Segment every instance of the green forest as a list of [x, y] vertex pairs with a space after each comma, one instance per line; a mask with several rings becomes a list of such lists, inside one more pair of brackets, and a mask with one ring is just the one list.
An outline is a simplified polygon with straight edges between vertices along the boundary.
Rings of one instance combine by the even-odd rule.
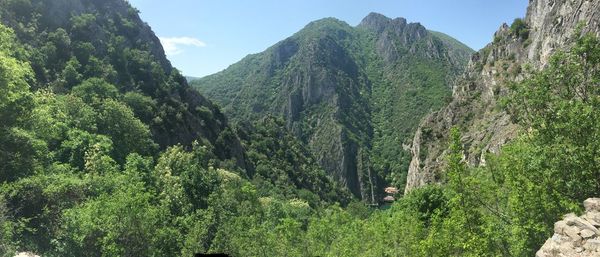
[[[287, 127], [285, 118], [272, 113], [250, 121], [230, 122], [218, 106], [187, 85], [186, 79], [167, 61], [157, 38], [138, 17], [138, 11], [123, 0], [80, 0], [76, 11], [61, 5], [62, 1], [24, 0], [0, 0], [0, 180], [0, 256], [11, 257], [24, 250], [45, 256], [193, 256], [198, 253], [221, 253], [236, 256], [532, 256], [553, 233], [553, 224], [568, 212], [581, 213], [583, 200], [599, 196], [600, 184], [600, 40], [595, 35], [577, 31], [572, 47], [555, 52], [544, 69], [537, 70], [523, 64], [521, 80], [509, 83], [500, 105], [521, 128], [518, 137], [502, 147], [500, 154], [488, 154], [485, 166], [471, 167], [465, 160], [460, 126], [452, 127], [440, 183], [425, 186], [400, 197], [393, 203], [370, 206], [327, 173], [306, 143]], [[382, 158], [374, 163], [406, 163], [406, 159], [387, 161], [388, 156], [399, 157], [401, 149], [392, 150], [385, 137], [373, 150]], [[433, 98], [440, 102], [426, 105], [439, 107], [450, 92], [435, 91]], [[378, 122], [399, 122], [397, 118], [377, 117]], [[409, 132], [395, 130], [390, 136]], [[378, 92], [383, 100], [390, 94]], [[416, 127], [414, 119], [405, 126]]]

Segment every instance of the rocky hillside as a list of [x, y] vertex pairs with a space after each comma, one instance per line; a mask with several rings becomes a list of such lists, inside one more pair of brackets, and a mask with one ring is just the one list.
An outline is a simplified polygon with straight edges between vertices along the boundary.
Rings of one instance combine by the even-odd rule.
[[541, 69], [547, 62], [550, 55], [558, 50], [568, 48], [572, 43], [574, 33], [579, 26], [583, 33], [590, 32], [600, 34], [600, 2], [583, 0], [570, 1], [562, 0], [531, 0], [524, 20], [518, 19], [510, 26], [503, 24], [494, 36], [493, 42], [472, 56], [466, 72], [454, 85], [452, 102], [440, 111], [430, 114], [424, 119], [416, 133], [412, 145], [412, 159], [409, 170], [405, 191], [410, 191], [425, 184], [432, 183], [440, 180], [441, 176], [440, 172], [445, 162], [445, 152], [447, 148], [450, 127], [459, 127], [462, 133], [466, 159], [470, 165], [476, 166], [485, 164], [485, 155], [489, 153], [497, 153], [502, 145], [516, 136], [520, 128], [514, 124], [509, 115], [501, 105], [501, 99], [506, 93], [511, 82], [522, 80], [524, 69]]
[[564, 220], [556, 222], [554, 226], [554, 235], [549, 239], [545, 243], [540, 250], [536, 253], [536, 257], [580, 256], [581, 257], [591, 257], [600, 255], [600, 198], [591, 198], [584, 201], [585, 214], [579, 217], [574, 214], [570, 214], [566, 215]]
[[271, 47], [264, 52], [247, 57], [222, 72], [195, 81], [191, 84], [223, 107], [225, 113], [234, 121], [254, 120], [269, 115], [284, 117], [287, 128], [307, 145], [322, 167], [340, 183], [348, 187], [353, 194], [365, 200], [374, 201], [384, 185], [388, 183], [403, 185], [410, 155], [402, 146], [408, 146], [420, 118], [431, 111], [442, 107], [450, 97], [450, 82], [462, 72], [472, 50], [457, 41], [443, 34], [429, 31], [419, 23], [409, 23], [403, 18], [391, 19], [379, 14], [371, 13], [356, 28], [332, 18], [312, 22], [299, 32]]

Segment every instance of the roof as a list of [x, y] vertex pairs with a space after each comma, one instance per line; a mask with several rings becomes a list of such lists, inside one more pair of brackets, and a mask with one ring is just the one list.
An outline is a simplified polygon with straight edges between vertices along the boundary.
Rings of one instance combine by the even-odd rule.
[[399, 192], [399, 190], [397, 188], [393, 187], [388, 187], [384, 189], [385, 192], [389, 194], [395, 194]]

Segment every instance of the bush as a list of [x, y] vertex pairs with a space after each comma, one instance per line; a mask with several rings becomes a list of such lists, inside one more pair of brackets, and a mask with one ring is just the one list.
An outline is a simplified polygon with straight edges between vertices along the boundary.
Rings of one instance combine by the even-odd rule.
[[526, 23], [523, 19], [519, 18], [515, 19], [510, 28], [510, 33], [514, 36], [523, 40], [527, 40], [529, 36], [529, 29]]

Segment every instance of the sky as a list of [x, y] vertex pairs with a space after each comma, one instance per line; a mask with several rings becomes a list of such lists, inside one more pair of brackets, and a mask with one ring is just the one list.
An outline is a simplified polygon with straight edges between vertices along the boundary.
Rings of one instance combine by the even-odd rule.
[[261, 52], [272, 45], [292, 35], [312, 21], [328, 17], [334, 17], [355, 26], [371, 12], [378, 12], [391, 18], [402, 17], [411, 22], [420, 22], [428, 29], [442, 32], [455, 38], [477, 51], [492, 40], [493, 34], [503, 23], [511, 23], [516, 18], [525, 17], [528, 0], [168, 0], [129, 0], [131, 4], [139, 10], [141, 18], [148, 23], [159, 37], [172, 64], [186, 76], [202, 77], [222, 70], [249, 54]]

